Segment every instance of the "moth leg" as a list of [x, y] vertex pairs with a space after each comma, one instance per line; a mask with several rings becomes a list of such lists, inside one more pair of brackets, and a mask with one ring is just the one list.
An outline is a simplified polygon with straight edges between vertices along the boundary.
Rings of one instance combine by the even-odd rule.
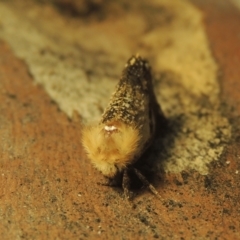
[[118, 171], [116, 175], [113, 177], [109, 177], [105, 176], [105, 179], [107, 179], [103, 182], [98, 182], [99, 185], [113, 187], [117, 187], [121, 186], [122, 178], [122, 173]]
[[149, 188], [152, 193], [162, 201], [163, 201], [163, 198], [161, 197], [156, 189], [146, 178], [138, 169], [134, 168], [133, 169], [135, 173], [145, 186]]
[[114, 178], [106, 178], [106, 181], [102, 182], [98, 182], [98, 184], [104, 186], [115, 187], [119, 186], [119, 182]]
[[125, 198], [130, 199], [131, 197], [131, 193], [129, 189], [130, 189], [130, 179], [128, 174], [128, 170], [126, 168], [123, 172], [122, 186], [124, 193]]

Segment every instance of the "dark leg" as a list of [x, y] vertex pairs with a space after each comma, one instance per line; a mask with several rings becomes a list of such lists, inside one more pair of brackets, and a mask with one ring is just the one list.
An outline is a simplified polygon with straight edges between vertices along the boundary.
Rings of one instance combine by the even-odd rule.
[[125, 198], [130, 199], [131, 195], [131, 193], [129, 189], [130, 189], [130, 179], [128, 174], [128, 170], [126, 168], [123, 172], [122, 189], [123, 187], [124, 193]]
[[104, 186], [115, 187], [119, 186], [118, 185], [116, 181], [114, 180], [116, 179], [113, 179], [107, 178], [105, 182], [98, 182], [97, 184]]
[[121, 173], [117, 173], [116, 176], [115, 176], [112, 178], [105, 177], [106, 181], [102, 182], [98, 182], [99, 185], [107, 186], [112, 187], [117, 187], [121, 186], [122, 179], [122, 175]]
[[151, 192], [155, 195], [162, 201], [163, 201], [163, 199], [159, 194], [154, 186], [151, 184], [150, 183], [146, 178], [138, 169], [134, 168], [133, 169], [135, 173], [145, 186], [149, 188]]

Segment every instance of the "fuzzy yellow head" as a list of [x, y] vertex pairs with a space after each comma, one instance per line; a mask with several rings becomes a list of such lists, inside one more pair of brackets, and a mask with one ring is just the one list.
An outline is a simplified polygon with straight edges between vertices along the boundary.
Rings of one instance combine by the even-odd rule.
[[140, 137], [137, 129], [136, 129], [121, 122], [114, 122], [116, 123], [100, 124], [96, 126], [84, 127], [82, 134], [82, 142], [90, 160], [92, 161], [93, 165], [107, 177], [114, 177], [118, 171], [123, 169], [130, 163], [135, 159], [139, 144]]

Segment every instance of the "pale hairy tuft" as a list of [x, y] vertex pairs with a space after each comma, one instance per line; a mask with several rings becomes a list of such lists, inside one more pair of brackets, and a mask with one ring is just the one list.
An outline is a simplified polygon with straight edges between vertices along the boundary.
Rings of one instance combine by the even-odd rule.
[[106, 176], [113, 177], [116, 173], [118, 169], [120, 170], [126, 167], [130, 163], [134, 160], [135, 156], [138, 152], [139, 142], [140, 138], [138, 130], [134, 128], [123, 123], [117, 123], [117, 128], [110, 131], [106, 130], [105, 124], [102, 124], [94, 126], [89, 126], [84, 128], [82, 134], [82, 142], [90, 160], [91, 160], [94, 166]]

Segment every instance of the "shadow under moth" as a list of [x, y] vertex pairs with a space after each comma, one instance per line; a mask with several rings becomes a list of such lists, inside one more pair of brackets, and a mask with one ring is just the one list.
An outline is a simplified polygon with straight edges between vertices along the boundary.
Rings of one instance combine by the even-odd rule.
[[104, 176], [111, 180], [120, 174], [122, 177], [122, 185], [126, 198], [130, 197], [129, 185], [130, 180], [127, 172], [131, 169], [142, 182], [144, 185], [148, 186], [155, 195], [159, 195], [157, 191], [148, 181], [144, 176], [134, 165], [153, 142], [160, 124], [164, 118], [160, 106], [157, 102], [153, 89], [151, 70], [148, 62], [137, 55], [130, 58], [126, 64], [119, 82], [113, 95], [98, 124], [84, 127], [82, 134], [82, 142], [88, 156], [95, 168], [99, 170]]

